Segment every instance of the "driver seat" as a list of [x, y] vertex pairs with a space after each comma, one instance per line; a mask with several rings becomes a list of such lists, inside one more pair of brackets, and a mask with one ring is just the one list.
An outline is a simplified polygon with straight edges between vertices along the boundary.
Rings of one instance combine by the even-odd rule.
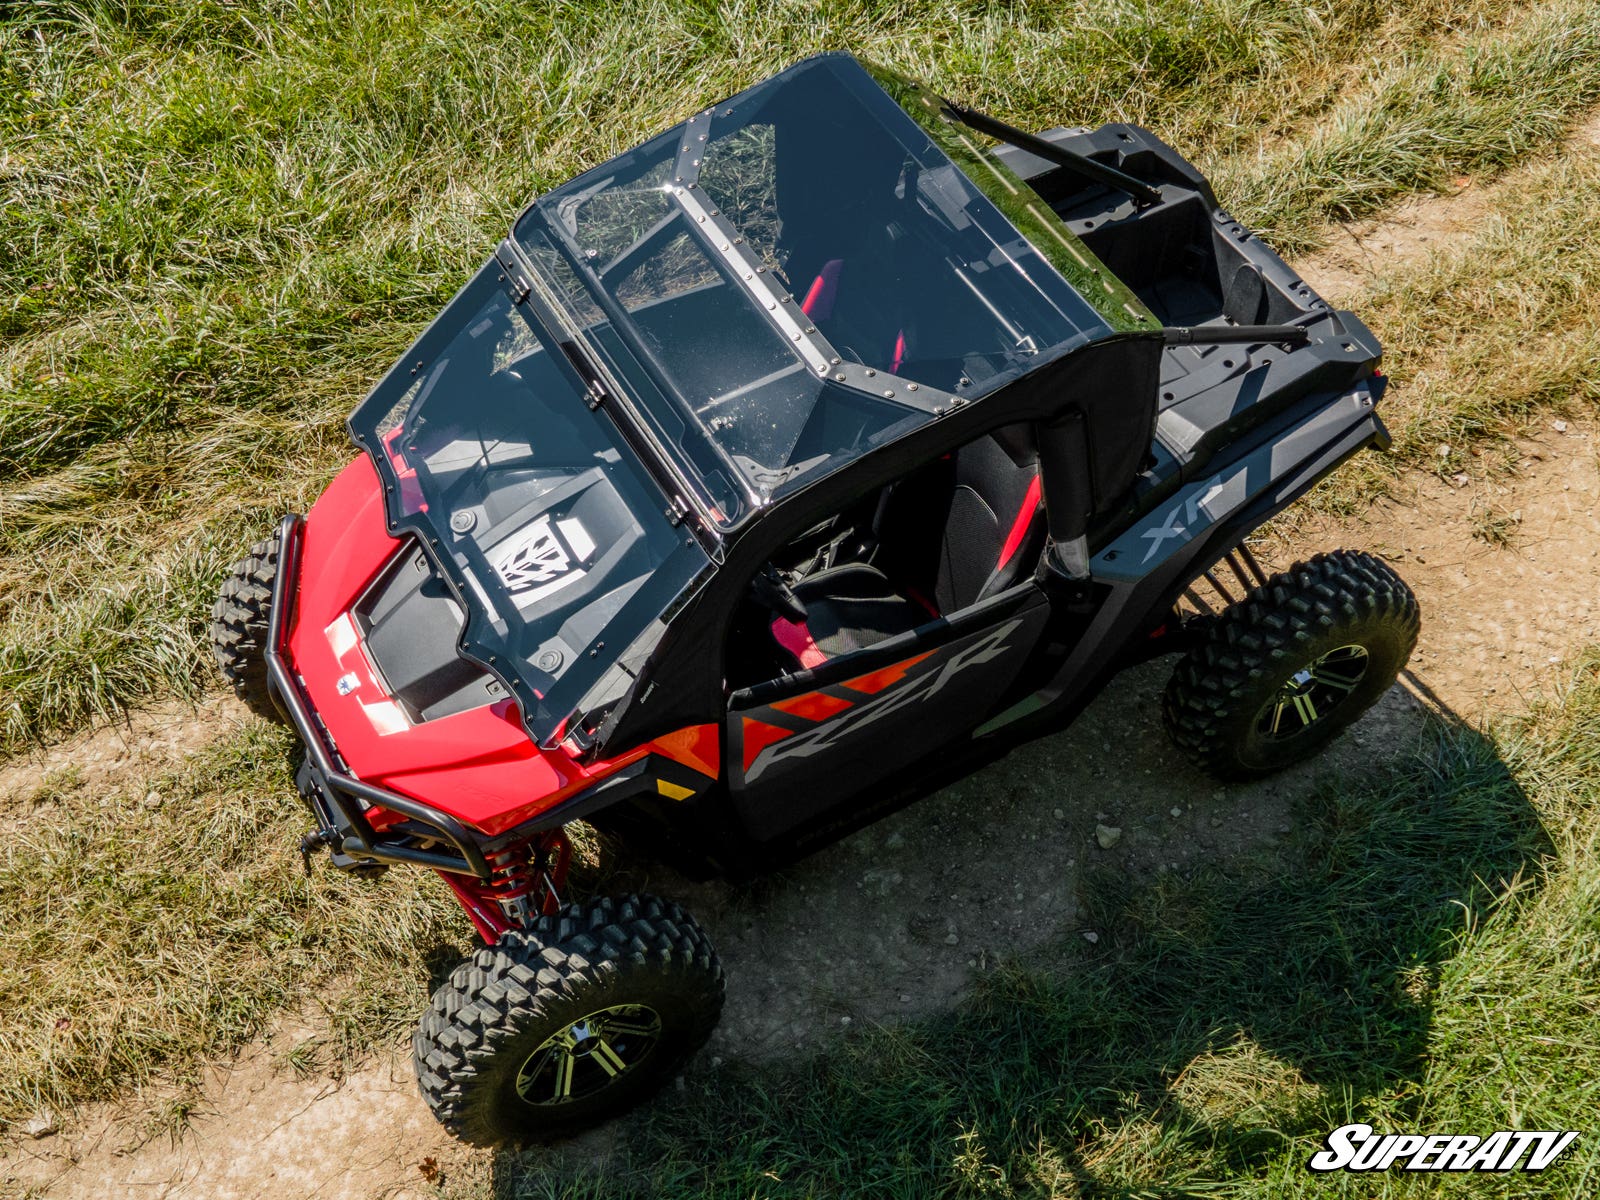
[[775, 641], [805, 669], [817, 668], [830, 660], [910, 631], [938, 614], [898, 594], [887, 575], [868, 563], [848, 563], [821, 571], [795, 584], [794, 594], [808, 610], [804, 622], [794, 622], [782, 616], [773, 616], [770, 627]]

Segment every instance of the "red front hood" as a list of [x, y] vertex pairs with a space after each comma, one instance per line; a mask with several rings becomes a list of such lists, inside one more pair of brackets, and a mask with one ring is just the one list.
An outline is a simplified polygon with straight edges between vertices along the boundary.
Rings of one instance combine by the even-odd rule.
[[509, 699], [414, 725], [384, 691], [360, 643], [349, 614], [363, 593], [406, 543], [387, 534], [381, 483], [364, 455], [350, 464], [318, 499], [305, 520], [292, 626], [288, 638], [291, 666], [349, 770], [358, 778], [420, 800], [492, 835], [505, 831], [646, 753], [645, 747], [586, 769], [559, 751], [541, 751], [525, 733], [516, 704]]

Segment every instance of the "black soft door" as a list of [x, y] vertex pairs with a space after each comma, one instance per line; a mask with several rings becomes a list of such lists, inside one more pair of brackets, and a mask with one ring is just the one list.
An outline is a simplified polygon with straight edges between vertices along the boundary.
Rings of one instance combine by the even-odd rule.
[[999, 707], [1026, 664], [1045, 626], [1049, 606], [1037, 589], [1025, 584], [959, 615], [826, 662], [822, 666], [734, 693], [729, 699], [726, 774], [738, 814], [752, 837], [767, 842], [816, 817], [854, 804], [862, 794], [891, 782], [893, 777], [960, 742]]

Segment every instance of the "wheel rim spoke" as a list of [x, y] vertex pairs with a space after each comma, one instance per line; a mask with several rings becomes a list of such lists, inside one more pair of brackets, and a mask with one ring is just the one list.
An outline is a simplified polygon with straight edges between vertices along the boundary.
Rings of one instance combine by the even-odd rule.
[[1276, 702], [1272, 715], [1270, 733], [1275, 735], [1279, 733], [1283, 714], [1287, 706], [1286, 702], [1281, 699]]
[[559, 1101], [571, 1098], [573, 1078], [576, 1062], [575, 1056], [569, 1052], [556, 1054], [556, 1075], [552, 1098]]
[[1312, 679], [1318, 684], [1324, 687], [1330, 688], [1342, 693], [1346, 693], [1354, 689], [1360, 680], [1360, 676], [1353, 678], [1347, 678], [1339, 676], [1325, 670], [1319, 670], [1312, 673]]
[[602, 1039], [595, 1044], [589, 1055], [597, 1065], [610, 1076], [614, 1077], [626, 1069], [627, 1065], [606, 1040]]
[[[1322, 723], [1354, 693], [1367, 675], [1370, 655], [1362, 645], [1350, 644], [1327, 652], [1292, 673], [1276, 693], [1262, 708], [1256, 722], [1258, 736], [1273, 740], [1293, 738]], [[1293, 713], [1294, 721], [1284, 720], [1287, 713]]]
[[619, 1005], [589, 1013], [551, 1034], [527, 1057], [516, 1078], [517, 1093], [530, 1105], [558, 1105], [584, 1099], [613, 1084], [651, 1055], [661, 1034], [661, 1019], [655, 1011], [643, 1005]]
[[1304, 725], [1308, 726], [1317, 720], [1318, 714], [1310, 694], [1301, 694], [1293, 698], [1294, 709]]
[[604, 1027], [607, 1033], [615, 1037], [639, 1037], [654, 1038], [659, 1033], [659, 1024], [631, 1018], [614, 1018], [605, 1022]]

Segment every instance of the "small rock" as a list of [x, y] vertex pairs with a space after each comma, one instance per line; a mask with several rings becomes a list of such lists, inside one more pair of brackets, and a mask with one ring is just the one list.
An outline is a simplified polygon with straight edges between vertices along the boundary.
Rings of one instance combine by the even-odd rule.
[[34, 1139], [42, 1139], [54, 1135], [59, 1132], [59, 1122], [54, 1112], [49, 1109], [42, 1109], [21, 1125], [21, 1132]]
[[1288, 834], [1292, 832], [1292, 826], [1286, 823], [1284, 824], [1279, 824], [1276, 828], [1276, 832], [1280, 834]]
[[1224, 801], [1227, 797], [1226, 789], [1215, 789], [1212, 794], [1212, 799], [1215, 801]]
[[1110, 849], [1119, 843], [1122, 835], [1121, 828], [1097, 823], [1095, 830], [1095, 835], [1097, 842], [1102, 849]]
[[840, 1017], [840, 1025], [847, 1026], [852, 1023], [852, 1018], [847, 1015]]
[[1553, 427], [1556, 432], [1563, 434], [1567, 432], [1568, 428], [1568, 423], [1563, 420], [1557, 420], [1553, 422]]
[[909, 1004], [913, 998], [908, 994], [901, 994], [899, 998], [900, 1002], [904, 1004]]
[[1173, 806], [1169, 811], [1170, 816], [1177, 819], [1183, 815], [1183, 809], [1178, 806]]
[[1463, 488], [1467, 486], [1469, 482], [1469, 477], [1464, 473], [1458, 473], [1453, 475], [1451, 481], [1454, 486], [1458, 488]]
[[145, 795], [143, 802], [144, 806], [151, 809], [159, 808], [163, 802], [163, 798], [158, 791], [152, 790]]
[[889, 835], [884, 843], [884, 849], [894, 850], [902, 848], [905, 844], [905, 838], [900, 832], [894, 832]]
[[720, 1056], [713, 1056], [710, 1064], [713, 1069], [720, 1068], [724, 1063], [724, 1059]]
[[1099, 936], [1097, 932], [1092, 930], [1087, 930], [1082, 933], [1083, 939], [1092, 944], [1097, 944], [1099, 940]]
[[858, 887], [869, 888], [879, 896], [886, 896], [900, 886], [903, 882], [903, 877], [900, 872], [882, 868], [872, 868], [863, 874]]
[[1224, 822], [1220, 817], [1212, 817], [1209, 822], [1211, 828], [1220, 828]]
[[1450, 444], [1442, 443], [1437, 448], [1437, 455], [1441, 458], [1448, 458], [1451, 452]]
[[955, 945], [959, 943], [959, 934], [952, 932], [946, 935], [944, 940], [947, 945]]
[[1065, 819], [1065, 814], [1063, 809], [1059, 808], [1055, 808], [1052, 814], [1055, 820], [1061, 821]]

